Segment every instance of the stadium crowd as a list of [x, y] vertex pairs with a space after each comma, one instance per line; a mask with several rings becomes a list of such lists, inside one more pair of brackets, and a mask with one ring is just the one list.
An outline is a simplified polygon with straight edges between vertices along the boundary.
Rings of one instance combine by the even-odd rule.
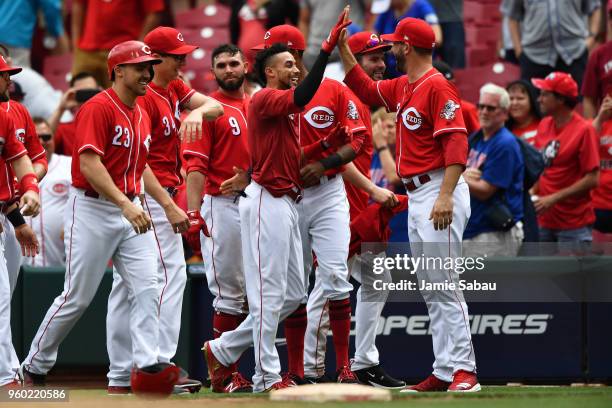
[[[398, 22], [408, 17], [424, 20], [435, 33], [434, 67], [451, 83], [458, 83], [474, 66], [466, 54], [465, 13], [480, 2], [464, 0], [226, 0], [174, 1], [152, 0], [22, 0], [0, 3], [0, 107], [11, 115], [19, 139], [35, 134], [45, 152], [31, 158], [36, 173], [37, 159], [46, 158], [44, 178], [40, 177], [40, 214], [25, 219], [39, 243], [39, 253], [23, 257], [23, 265], [60, 268], [66, 264], [63, 221], [72, 182], [71, 168], [80, 136], [75, 119], [85, 104], [111, 85], [107, 62], [110, 49], [129, 39], [143, 41], [162, 58], [172, 58], [183, 81], [202, 94], [210, 95], [224, 80], [215, 64], [219, 55], [227, 54], [253, 66], [256, 46], [269, 39], [275, 27], [290, 25], [300, 29], [304, 41], [299, 63], [316, 73], [320, 47], [346, 4], [351, 5], [349, 39], [367, 31], [366, 46], [350, 49], [371, 79], [390, 79], [402, 76], [395, 57], [389, 52], [376, 57], [367, 51], [385, 45], [380, 35], [395, 33]], [[486, 0], [499, 23], [499, 50], [492, 50], [486, 65], [515, 64], [521, 74], [504, 82], [479, 85], [477, 100], [459, 100], [459, 106], [468, 132], [468, 157], [463, 176], [469, 188], [471, 215], [463, 236], [468, 255], [494, 255], [517, 256], [525, 242], [612, 242], [612, 0], [567, 0], [561, 8], [558, 1]], [[370, 144], [371, 159], [361, 173], [371, 176], [364, 183], [372, 205], [390, 200], [388, 191], [405, 196], [408, 183], [398, 176], [396, 157], [396, 123], [402, 118], [381, 106], [371, 110], [371, 133], [357, 150]], [[180, 184], [170, 193], [178, 206], [192, 218], [194, 200], [188, 191], [192, 171], [206, 173], [208, 164], [182, 146]], [[159, 26], [177, 26], [179, 41], [189, 43], [188, 33], [206, 37], [192, 55], [165, 53], [149, 34]], [[193, 231], [184, 231], [183, 246], [188, 262], [210, 262], [201, 246], [200, 228], [212, 225], [201, 220], [194, 240]], [[71, 73], [59, 90], [44, 75], [55, 57], [70, 58]], [[409, 201], [406, 209], [390, 216], [391, 241], [408, 242], [405, 225], [410, 209]], [[333, 50], [325, 67], [326, 76], [342, 81], [344, 73], [340, 52]], [[235, 328], [241, 322], [244, 304], [219, 312], [218, 323]], [[247, 70], [243, 93], [252, 97], [265, 86], [255, 69]], [[196, 21], [207, 14], [226, 19], [213, 29]], [[329, 308], [334, 334], [341, 332], [333, 313], [342, 314]], [[224, 189], [223, 180], [207, 181], [207, 188]], [[180, 111], [177, 103], [176, 114], [186, 121], [191, 110]], [[210, 138], [214, 128], [205, 126], [202, 138]], [[182, 16], [192, 15], [183, 32]], [[199, 189], [198, 208], [206, 189]], [[294, 311], [286, 322], [299, 320]], [[233, 128], [240, 132], [240, 124], [234, 118]], [[341, 156], [343, 166], [353, 160]], [[355, 159], [355, 168], [363, 165]]]

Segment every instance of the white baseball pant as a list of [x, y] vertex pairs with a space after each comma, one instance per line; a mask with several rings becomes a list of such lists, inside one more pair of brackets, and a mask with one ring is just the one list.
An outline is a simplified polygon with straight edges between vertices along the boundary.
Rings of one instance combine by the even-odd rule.
[[[0, 235], [0, 250], [3, 254], [0, 257], [0, 333], [5, 333], [0, 336], [0, 386], [10, 383], [15, 379], [15, 374], [13, 358], [15, 354], [14, 348], [12, 342], [12, 337], [10, 321], [11, 315], [11, 291], [8, 272], [4, 254], [6, 248], [4, 248], [7, 231], [5, 229]], [[3, 225], [6, 224], [4, 215], [0, 215]]]
[[[438, 196], [444, 175], [444, 169], [428, 173], [432, 180], [408, 193], [410, 204], [408, 219], [408, 232], [412, 256], [439, 257], [462, 257], [461, 246], [463, 234], [471, 213], [469, 189], [465, 180], [461, 177], [453, 194], [453, 218], [450, 228], [436, 231], [429, 217], [434, 204]], [[442, 381], [452, 382], [454, 372], [461, 370], [472, 372], [476, 371], [475, 355], [471, 339], [468, 310], [461, 290], [438, 290], [434, 291], [421, 291], [428, 309], [435, 361], [433, 365], [433, 374]], [[458, 284], [459, 276], [455, 271], [419, 268], [416, 273], [420, 286], [422, 282], [440, 283], [453, 281]]]
[[[83, 190], [72, 188], [65, 215], [66, 274], [63, 292], [56, 298], [46, 314], [34, 338], [29, 352], [24, 362], [26, 369], [34, 374], [46, 374], [54, 365], [60, 344], [89, 305], [97, 290], [104, 274], [108, 260], [112, 258], [113, 264], [128, 286], [129, 295], [133, 300], [130, 304], [129, 316], [134, 365], [141, 368], [158, 363], [158, 347], [159, 329], [158, 306], [159, 297], [154, 235], [150, 232], [138, 235], [127, 220], [123, 217], [120, 209], [109, 201], [85, 196]], [[135, 197], [135, 204], [140, 201]]]
[[226, 366], [235, 363], [246, 349], [253, 345], [255, 358], [255, 372], [252, 380], [254, 392], [262, 392], [281, 380], [280, 373], [280, 363], [275, 343], [278, 324], [297, 309], [304, 295], [301, 243], [298, 221], [298, 214], [293, 200], [287, 196], [277, 198], [273, 196], [263, 187], [253, 181], [245, 190], [247, 197], [241, 199], [239, 204], [242, 248], [247, 296], [249, 307], [249, 315], [235, 330], [223, 333], [222, 336], [209, 342], [212, 351], [217, 359]]
[[[329, 331], [329, 314], [327, 301], [322, 295], [320, 280], [316, 280], [308, 300], [307, 308], [308, 324], [305, 336], [304, 347], [304, 376], [315, 378], [325, 374], [325, 358], [327, 338]], [[375, 299], [364, 299], [362, 292], [362, 285], [357, 292], [355, 315], [355, 355], [351, 365], [351, 370], [359, 370], [379, 365], [379, 353], [375, 343], [378, 323], [389, 292], [378, 292]], [[360, 283], [364, 283], [362, 279], [363, 275], [372, 271], [372, 264], [365, 258], [358, 254], [349, 259], [349, 268], [351, 276]], [[385, 282], [390, 280], [390, 275], [388, 269]]]
[[[169, 222], [163, 209], [151, 196], [145, 194], [145, 207], [152, 221], [157, 261], [157, 276], [159, 296], [159, 362], [170, 362], [176, 353], [180, 331], [183, 296], [187, 278], [181, 235], [174, 232], [172, 226]], [[130, 321], [121, 317], [128, 315], [131, 299], [128, 287], [116, 268], [113, 268], [113, 285], [109, 296], [106, 322], [107, 334], [107, 348], [110, 364], [108, 376], [110, 386], [129, 386], [131, 369], [133, 365], [132, 350], [132, 344], [130, 334]]]
[[340, 300], [348, 298], [353, 287], [349, 282], [349, 276], [347, 262], [350, 239], [350, 223], [349, 206], [342, 177], [338, 175], [333, 178], [322, 177], [320, 185], [307, 188], [303, 193], [303, 200], [297, 205], [302, 243], [304, 270], [304, 283], [305, 291], [303, 303], [307, 303], [308, 295], [309, 279], [313, 262], [313, 251], [316, 256], [318, 265], [315, 274], [316, 280], [321, 280], [321, 289], [323, 298], [327, 300]]
[[242, 259], [240, 215], [238, 202], [234, 203], [234, 197], [216, 196], [205, 195], [201, 208], [201, 213], [205, 221], [211, 236], [207, 237], [200, 233], [202, 255], [205, 262], [205, 271], [209, 290], [214, 297], [213, 304], [213, 310], [233, 315], [241, 315], [249, 312], [245, 303], [246, 297], [244, 271]]

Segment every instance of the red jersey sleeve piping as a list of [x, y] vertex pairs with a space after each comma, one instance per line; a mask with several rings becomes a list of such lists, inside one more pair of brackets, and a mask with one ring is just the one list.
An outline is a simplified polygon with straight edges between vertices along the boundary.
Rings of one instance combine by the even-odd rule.
[[27, 150], [23, 149], [23, 150], [16, 154], [10, 157], [5, 159], [6, 162], [9, 162], [21, 157], [27, 154]]
[[185, 95], [181, 100], [180, 98], [179, 104], [182, 105], [188, 102], [196, 91], [193, 89]]
[[30, 157], [31, 161], [33, 162], [44, 157], [45, 156], [45, 152], [44, 150], [35, 155]]
[[79, 154], [86, 150], [92, 150], [96, 152], [98, 154], [102, 156], [104, 155], [104, 151], [101, 150], [95, 146], [91, 144], [85, 144], [87, 145], [83, 145], [78, 151]]
[[443, 128], [436, 131], [433, 134], [434, 137], [441, 133], [458, 132], [462, 132], [467, 134], [467, 129], [464, 127], [456, 127], [454, 128]]
[[183, 156], [195, 156], [203, 158], [207, 160], [209, 159], [209, 156], [206, 155], [200, 152], [189, 150], [184, 150], [183, 152]]

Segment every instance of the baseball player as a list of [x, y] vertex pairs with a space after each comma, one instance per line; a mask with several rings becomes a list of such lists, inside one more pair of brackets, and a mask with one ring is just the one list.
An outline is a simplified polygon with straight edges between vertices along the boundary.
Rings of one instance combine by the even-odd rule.
[[[241, 50], [233, 45], [223, 44], [212, 51], [212, 71], [220, 88], [209, 96], [221, 103], [225, 113], [214, 121], [205, 123], [203, 127], [203, 139], [183, 144], [183, 156], [186, 162], [187, 203], [191, 226], [188, 233], [188, 240], [194, 249], [201, 249], [205, 264], [205, 269], [209, 290], [214, 297], [213, 306], [213, 337], [217, 338], [224, 332], [234, 330], [248, 314], [241, 246], [239, 203], [240, 196], [223, 195], [219, 185], [234, 175], [233, 168], [247, 169], [249, 165], [247, 112], [250, 98], [244, 91], [244, 84], [248, 63]], [[234, 373], [224, 386], [226, 392], [252, 392], [251, 384], [238, 373], [234, 363], [232, 369]], [[202, 201], [203, 192], [207, 193]]]
[[130, 295], [129, 325], [133, 352], [133, 377], [141, 372], [159, 372], [159, 295], [155, 236], [149, 232], [152, 222], [136, 196], [141, 192], [141, 180], [144, 176], [146, 191], [166, 208], [169, 219], [177, 230], [189, 228], [187, 217], [172, 202], [146, 164], [151, 138], [150, 120], [147, 112], [136, 103], [137, 97], [145, 94], [153, 75], [152, 65], [162, 61], [152, 56], [149, 47], [138, 41], [126, 41], [115, 46], [108, 55], [108, 73], [113, 83], [112, 87], [91, 98], [78, 112], [76, 122], [78, 139], [72, 162], [72, 187], [65, 217], [66, 270], [64, 290], [53, 302], [35, 335], [28, 354], [19, 371], [20, 378], [25, 385], [44, 384], [45, 376], [55, 363], [59, 345], [86, 309], [96, 292], [110, 258], [127, 285]]
[[[336, 377], [338, 382], [357, 382], [349, 367], [348, 350], [350, 323], [350, 309], [349, 296], [352, 286], [348, 281], [349, 276], [347, 264], [348, 246], [350, 239], [348, 202], [341, 177], [342, 165], [352, 161], [364, 142], [366, 129], [357, 110], [354, 95], [339, 82], [325, 78], [314, 97], [298, 117], [299, 140], [303, 147], [322, 140], [333, 131], [336, 124], [347, 126], [354, 137], [353, 142], [328, 153], [323, 159], [309, 162], [300, 171], [304, 186], [303, 199], [297, 206], [298, 211], [305, 272], [304, 283], [305, 291], [302, 305], [285, 321], [285, 336], [287, 340], [289, 379], [295, 384], [300, 384], [304, 375], [304, 335], [307, 324], [307, 313], [306, 304], [308, 297], [309, 278], [313, 262], [313, 251], [317, 257], [318, 265], [316, 276], [321, 282], [324, 299], [329, 302], [333, 339], [336, 350]], [[291, 51], [304, 77], [307, 73], [300, 58], [306, 46], [304, 38], [298, 29], [289, 25], [280, 25], [269, 30], [264, 37], [264, 43], [254, 49], [263, 49], [277, 43], [285, 43]]]
[[320, 84], [329, 55], [335, 46], [340, 31], [349, 24], [347, 7], [343, 12], [322, 46], [321, 52], [309, 75], [298, 85], [300, 73], [295, 60], [285, 45], [277, 44], [257, 54], [257, 71], [268, 86], [254, 95], [249, 106], [249, 144], [252, 168], [252, 180], [239, 203], [242, 245], [249, 315], [236, 329], [204, 344], [203, 349], [212, 383], [212, 390], [222, 388], [225, 379], [232, 375], [229, 366], [237, 361], [243, 351], [254, 344], [255, 372], [253, 379], [253, 391], [257, 392], [288, 387], [289, 383], [281, 379], [279, 362], [275, 341], [278, 324], [297, 309], [304, 296], [303, 263], [297, 206], [302, 198], [300, 168], [299, 112], [312, 100]]
[[[6, 112], [0, 110], [0, 168], [4, 175], [0, 179], [0, 201], [2, 205], [0, 232], [0, 250], [4, 254], [5, 231], [1, 225], [6, 225], [5, 218], [14, 226], [17, 232], [27, 227], [22, 214], [29, 215], [36, 215], [39, 208], [39, 203], [37, 179], [25, 148], [17, 139], [13, 122]], [[16, 356], [12, 341], [10, 318], [11, 289], [4, 256], [0, 260], [0, 330], [2, 334], [0, 338], [0, 387], [9, 386], [16, 386], [14, 362]], [[19, 203], [10, 204], [15, 198], [13, 179], [9, 177], [8, 167], [12, 168], [19, 181], [19, 188], [22, 193]], [[23, 247], [24, 255], [33, 256], [38, 250], [37, 243], [32, 241], [32, 245]], [[0, 72], [0, 83], [8, 82], [8, 73]]]
[[[382, 105], [389, 111], [397, 111], [397, 172], [408, 190], [410, 205], [408, 231], [412, 253], [432, 257], [461, 256], [460, 244], [470, 212], [468, 187], [461, 175], [467, 159], [467, 137], [456, 88], [432, 67], [432, 51], [435, 46], [435, 36], [430, 26], [424, 21], [405, 17], [398, 24], [394, 33], [381, 37], [393, 43], [392, 51], [406, 75], [392, 80], [374, 81], [365, 74], [352, 54], [344, 32], [339, 46], [346, 74], [345, 82], [363, 102], [371, 106]], [[472, 347], [467, 306], [460, 290], [440, 290], [436, 291], [422, 291], [430, 317], [435, 359], [433, 375], [406, 391], [445, 391], [468, 392], [481, 390], [476, 375], [475, 353]], [[420, 270], [416, 274], [420, 282], [458, 282], [458, 275], [451, 270]]]
[[[204, 119], [211, 120], [224, 112], [221, 105], [212, 99], [187, 87], [178, 77], [179, 71], [184, 65], [186, 56], [198, 47], [184, 43], [183, 34], [171, 27], [158, 27], [145, 36], [145, 43], [162, 62], [153, 67], [155, 74], [152, 81], [147, 86], [147, 92], [138, 102], [139, 107], [147, 112], [151, 120], [151, 139], [147, 161], [152, 172], [164, 189], [166, 205], [177, 208], [172, 199], [176, 194], [178, 185], [182, 184], [179, 131], [199, 133]], [[163, 204], [156, 201], [150, 194], [146, 193], [144, 201], [146, 211], [152, 223], [153, 235], [156, 242], [157, 268], [159, 284], [159, 362], [169, 363], [176, 353], [179, 337], [184, 288], [186, 283], [186, 268], [181, 236], [171, 222]], [[107, 346], [110, 363], [108, 392], [113, 393], [129, 393], [130, 371], [133, 363], [131, 339], [128, 335], [130, 322], [120, 317], [129, 314], [129, 287], [115, 266], [113, 284], [108, 303], [107, 326]], [[188, 378], [184, 372], [176, 385], [175, 393], [200, 391], [201, 382]], [[188, 109], [192, 111], [185, 119], [181, 127], [179, 119], [182, 109]]]
[[[5, 76], [0, 82], [0, 109], [6, 112], [13, 122], [17, 139], [24, 145], [32, 162], [35, 173], [39, 181], [43, 178], [47, 170], [47, 162], [45, 151], [42, 147], [35, 130], [35, 127], [27, 110], [23, 105], [15, 101], [9, 99], [8, 90], [10, 83], [10, 76], [20, 73], [22, 68], [10, 67], [4, 57], [0, 55], [0, 72]], [[16, 285], [22, 261], [21, 250], [18, 242], [15, 237], [13, 226], [5, 218], [4, 228], [6, 233], [5, 250], [5, 254], [9, 276], [9, 280], [12, 294]], [[12, 169], [9, 165], [8, 170], [12, 173]], [[9, 177], [13, 178], [12, 174]]]
[[33, 258], [24, 260], [24, 264], [39, 267], [63, 267], [65, 263], [65, 251], [63, 235], [64, 227], [64, 216], [71, 180], [71, 157], [54, 154], [54, 139], [49, 125], [45, 119], [39, 118], [34, 118], [35, 130], [45, 151], [48, 164], [48, 172], [39, 183], [41, 207], [39, 215], [35, 217], [28, 217], [26, 221], [35, 232], [40, 244], [40, 252]]
[[[357, 293], [357, 302], [355, 314], [355, 356], [350, 368], [361, 383], [389, 389], [399, 389], [405, 387], [405, 383], [390, 376], [381, 368], [379, 361], [379, 354], [375, 344], [377, 326], [386, 298], [377, 298], [376, 301], [363, 302], [361, 286]], [[329, 322], [329, 315], [322, 289], [321, 280], [317, 280], [309, 296], [307, 309], [308, 325], [304, 342], [304, 376], [315, 383], [325, 373], [325, 354]], [[353, 163], [358, 173], [367, 179], [365, 188], [353, 181], [350, 173], [344, 172], [346, 193], [350, 206], [351, 225], [368, 206], [368, 188], [376, 188], [370, 180], [370, 168], [373, 148], [372, 141], [372, 128], [369, 108], [356, 98], [355, 101], [367, 130], [365, 141]], [[378, 35], [370, 32], [360, 32], [350, 37], [348, 41], [351, 52], [355, 55], [360, 66], [369, 77], [375, 80], [381, 80], [385, 71], [385, 52], [391, 48], [390, 44], [383, 43]], [[349, 259], [350, 272], [352, 277], [362, 283], [362, 257], [357, 254]]]

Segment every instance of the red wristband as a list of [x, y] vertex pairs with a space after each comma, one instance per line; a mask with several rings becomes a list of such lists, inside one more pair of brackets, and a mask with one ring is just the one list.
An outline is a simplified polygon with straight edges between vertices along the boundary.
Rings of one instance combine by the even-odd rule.
[[20, 190], [22, 194], [26, 192], [27, 191], [33, 191], [37, 193], [39, 193], [38, 181], [36, 175], [33, 173], [28, 173], [23, 176], [20, 182]]

